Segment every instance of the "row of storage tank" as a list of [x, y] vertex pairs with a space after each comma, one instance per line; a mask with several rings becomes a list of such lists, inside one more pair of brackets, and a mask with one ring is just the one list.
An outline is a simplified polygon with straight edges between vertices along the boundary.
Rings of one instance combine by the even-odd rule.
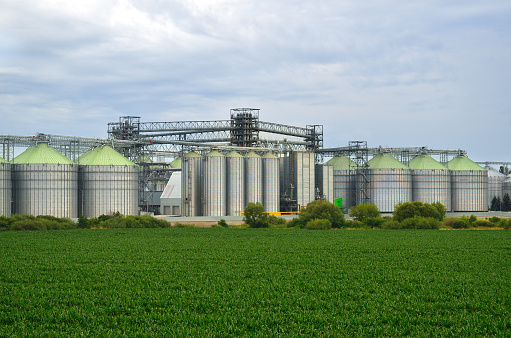
[[8, 216], [12, 213], [76, 218], [79, 214], [90, 218], [117, 212], [126, 215], [138, 215], [138, 196], [139, 184], [137, 166], [109, 146], [101, 146], [84, 153], [75, 163], [44, 143], [38, 143], [13, 159], [12, 164], [0, 159], [0, 215]]
[[[375, 204], [381, 212], [392, 212], [397, 204], [401, 202], [419, 201], [426, 203], [440, 202], [445, 205], [448, 211], [463, 212], [487, 211], [494, 196], [501, 197], [506, 193], [511, 194], [511, 178], [506, 180], [506, 176], [490, 167], [483, 168], [465, 156], [459, 156], [454, 158], [445, 166], [428, 155], [420, 155], [410, 160], [407, 167], [389, 154], [383, 153], [375, 156], [367, 162], [367, 169], [356, 172], [357, 165], [347, 157], [343, 156], [331, 158], [327, 163], [334, 167], [334, 198], [342, 197], [344, 207], [348, 208], [356, 204], [356, 200], [361, 197], [367, 197], [371, 203]], [[356, 196], [356, 191], [362, 191], [366, 196]], [[365, 187], [363, 181], [368, 182]]]
[[254, 152], [250, 152], [243, 156], [237, 152], [232, 151], [225, 155], [213, 150], [203, 157], [195, 152], [189, 152], [183, 158], [181, 164], [181, 190], [182, 216], [240, 216], [248, 202], [262, 202], [266, 212], [276, 212], [280, 211], [279, 160], [276, 156], [269, 152], [261, 156]]

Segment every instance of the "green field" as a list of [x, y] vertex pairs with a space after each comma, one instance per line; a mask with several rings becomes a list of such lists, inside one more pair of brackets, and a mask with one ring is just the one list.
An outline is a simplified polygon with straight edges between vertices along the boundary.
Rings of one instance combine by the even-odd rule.
[[174, 228], [170, 229], [130, 229], [0, 232], [0, 336], [150, 336], [297, 336], [407, 335], [422, 336], [509, 336], [511, 331], [511, 231], [412, 231], [358, 230], [316, 231], [280, 229], [201, 229]]

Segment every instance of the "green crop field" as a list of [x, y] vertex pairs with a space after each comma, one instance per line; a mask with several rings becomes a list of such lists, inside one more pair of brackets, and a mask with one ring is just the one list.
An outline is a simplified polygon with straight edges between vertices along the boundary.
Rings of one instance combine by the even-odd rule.
[[511, 231], [412, 231], [358, 230], [316, 231], [280, 229], [125, 229], [0, 232], [0, 336], [272, 336], [400, 336], [509, 336], [511, 332]]

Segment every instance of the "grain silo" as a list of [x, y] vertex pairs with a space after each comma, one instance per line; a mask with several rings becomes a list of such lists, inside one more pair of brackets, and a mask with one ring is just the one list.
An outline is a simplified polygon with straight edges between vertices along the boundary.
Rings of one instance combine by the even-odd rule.
[[484, 166], [488, 174], [488, 206], [490, 209], [492, 202], [493, 198], [497, 197], [502, 200], [503, 196], [503, 183], [506, 179], [506, 176], [490, 166]]
[[263, 204], [265, 212], [280, 212], [280, 188], [279, 161], [278, 157], [273, 154], [269, 152], [262, 156], [262, 166], [263, 188]]
[[245, 155], [245, 201], [247, 204], [251, 202], [254, 203], [258, 202], [263, 203], [263, 195], [262, 172], [262, 161], [261, 157], [254, 152], [250, 152]]
[[244, 157], [237, 152], [231, 151], [226, 156], [226, 216], [240, 216], [245, 207], [245, 178]]
[[49, 215], [60, 218], [65, 217], [74, 218], [78, 217], [78, 166], [45, 143], [40, 142], [14, 158], [12, 175], [13, 189], [13, 212], [18, 214], [43, 215]]
[[226, 179], [225, 156], [217, 151], [211, 151], [203, 158], [202, 171], [203, 180], [202, 183], [202, 216], [226, 216]]
[[412, 169], [412, 200], [427, 203], [432, 203], [439, 202], [445, 206], [447, 211], [451, 211], [451, 179], [449, 170], [443, 165], [428, 155], [423, 154], [415, 157], [409, 161], [409, 168]]
[[486, 170], [471, 160], [467, 157], [462, 155], [454, 158], [448, 162], [447, 168], [451, 170], [452, 194], [452, 210], [459, 212], [469, 211], [471, 212], [488, 210], [488, 175]]
[[503, 201], [503, 198], [506, 193], [511, 197], [511, 174], [502, 184], [502, 196], [501, 201]]
[[335, 202], [334, 201], [333, 194], [333, 181], [334, 183], [333, 174], [333, 166], [328, 164], [323, 163], [319, 163], [315, 165], [316, 185], [316, 199], [326, 200], [331, 203]]
[[336, 156], [326, 162], [333, 167], [333, 199], [342, 198], [343, 209], [346, 210], [356, 205], [355, 199], [354, 201], [356, 185], [356, 175], [352, 174], [352, 170], [357, 167], [356, 163], [346, 156]]
[[393, 212], [396, 205], [402, 202], [410, 202], [412, 199], [412, 185], [411, 170], [406, 166], [390, 155], [386, 153], [375, 155], [368, 163], [368, 180], [369, 182], [367, 190], [369, 197], [369, 202], [376, 205], [380, 212]]
[[117, 212], [123, 215], [138, 215], [139, 168], [133, 162], [129, 160], [109, 146], [103, 145], [90, 150], [78, 158], [77, 162], [79, 165], [79, 213], [88, 218], [94, 218], [104, 215], [111, 215]]
[[182, 216], [201, 216], [201, 173], [202, 156], [193, 151], [188, 153], [182, 158], [181, 180], [182, 205], [181, 212]]
[[11, 215], [12, 185], [11, 164], [6, 161], [0, 157], [0, 216], [4, 216], [8, 217]]
[[172, 168], [177, 169], [181, 169], [182, 163], [182, 162], [181, 158], [177, 158], [175, 159], [171, 162], [170, 162], [169, 166]]
[[315, 160], [313, 152], [299, 151], [294, 151], [290, 154], [291, 158], [292, 181], [294, 185], [295, 189], [294, 197], [296, 200], [299, 208], [305, 206], [310, 202], [315, 201]]

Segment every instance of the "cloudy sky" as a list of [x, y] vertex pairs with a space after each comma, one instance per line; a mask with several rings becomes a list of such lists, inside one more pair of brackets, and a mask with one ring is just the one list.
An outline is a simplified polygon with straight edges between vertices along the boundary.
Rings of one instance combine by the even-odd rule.
[[324, 124], [325, 147], [346, 146], [350, 140], [365, 140], [370, 147], [426, 146], [439, 149], [464, 149], [474, 161], [511, 161], [511, 2], [507, 0], [354, 1], [224, 0], [0, 0], [0, 134], [33, 135], [37, 132], [92, 137], [106, 137], [107, 123], [117, 121], [121, 115], [138, 115], [143, 122], [228, 119], [230, 108], [249, 107], [261, 109], [259, 120], [300, 126]]

